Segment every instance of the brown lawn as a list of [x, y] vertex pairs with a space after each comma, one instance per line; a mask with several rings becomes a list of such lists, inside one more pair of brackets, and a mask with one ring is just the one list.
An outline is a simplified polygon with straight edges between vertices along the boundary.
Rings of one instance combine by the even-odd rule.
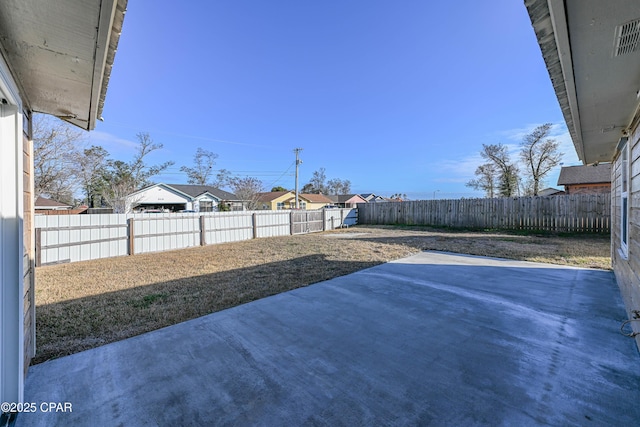
[[37, 336], [37, 352], [34, 363], [70, 354], [181, 322], [271, 295], [347, 274], [424, 250], [435, 250], [604, 269], [610, 268], [609, 236], [591, 235], [575, 235], [567, 236], [488, 232], [457, 231], [414, 227], [382, 227], [358, 226], [351, 229], [322, 233], [261, 239], [158, 253], [106, 259], [38, 268], [36, 272]]

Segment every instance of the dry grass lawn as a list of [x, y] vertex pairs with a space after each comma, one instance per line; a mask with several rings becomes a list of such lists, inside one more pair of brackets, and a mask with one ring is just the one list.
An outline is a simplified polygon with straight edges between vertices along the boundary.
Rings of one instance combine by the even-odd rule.
[[174, 324], [271, 295], [347, 274], [424, 250], [435, 250], [595, 268], [610, 268], [609, 236], [580, 235], [566, 236], [487, 232], [472, 232], [410, 227], [377, 227], [357, 226], [350, 229], [323, 233], [262, 239], [158, 253], [106, 259], [38, 268], [36, 272], [37, 336], [38, 349], [34, 363], [70, 354]]

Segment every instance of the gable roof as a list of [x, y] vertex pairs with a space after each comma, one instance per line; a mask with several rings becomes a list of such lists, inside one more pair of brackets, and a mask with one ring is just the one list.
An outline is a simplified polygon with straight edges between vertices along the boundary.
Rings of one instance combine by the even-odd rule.
[[0, 50], [10, 67], [24, 102], [32, 111], [53, 115], [86, 130], [94, 129], [96, 120], [101, 118], [106, 92], [123, 23], [127, 0], [1, 0], [0, 5]]
[[257, 200], [259, 202], [270, 202], [284, 195], [289, 194], [293, 194], [293, 192], [289, 191], [278, 191], [276, 192], [271, 192], [259, 193]]
[[234, 200], [238, 200], [238, 197], [234, 194], [220, 189], [215, 187], [204, 185], [175, 184], [174, 184], [164, 184], [168, 186], [192, 197], [197, 197], [207, 192], [221, 200], [229, 201]]
[[346, 195], [327, 195], [327, 196], [332, 202], [337, 203], [346, 203], [350, 201], [355, 198], [359, 199], [363, 202], [366, 202], [366, 199], [361, 196], [362, 195], [356, 194], [348, 194]]
[[544, 188], [546, 189], [539, 190], [538, 193], [539, 196], [549, 196], [553, 195], [564, 194], [564, 191], [559, 189], [553, 188]]
[[327, 196], [320, 194], [301, 194], [300, 196], [304, 197], [306, 200], [312, 203], [332, 203], [331, 198], [330, 200]]
[[35, 200], [34, 208], [40, 208], [71, 208], [71, 206], [70, 205], [66, 205], [60, 202], [40, 196]]
[[557, 185], [593, 184], [600, 183], [611, 183], [611, 163], [601, 163], [603, 164], [594, 165], [576, 166], [562, 167], [559, 177]]

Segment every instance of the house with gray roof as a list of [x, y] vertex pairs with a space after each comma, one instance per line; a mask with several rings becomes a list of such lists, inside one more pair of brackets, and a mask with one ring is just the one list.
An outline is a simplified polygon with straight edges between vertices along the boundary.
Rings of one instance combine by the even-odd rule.
[[220, 210], [222, 202], [232, 210], [243, 210], [243, 205], [236, 195], [212, 186], [200, 185], [172, 184], [159, 183], [144, 188], [131, 194], [127, 198], [127, 212], [178, 212], [182, 211], [199, 212], [212, 212]]
[[557, 185], [563, 185], [565, 189], [565, 194], [601, 194], [610, 193], [611, 189], [611, 163], [596, 163], [589, 165], [562, 167], [559, 177]]
[[360, 195], [356, 194], [349, 194], [345, 195], [326, 195], [332, 201], [334, 205], [344, 208], [356, 208], [358, 203], [367, 203], [367, 200]]

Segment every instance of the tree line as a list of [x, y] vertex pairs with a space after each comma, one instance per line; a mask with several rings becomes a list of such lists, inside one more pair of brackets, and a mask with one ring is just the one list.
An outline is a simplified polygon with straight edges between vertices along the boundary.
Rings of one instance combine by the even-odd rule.
[[[151, 165], [148, 160], [150, 154], [163, 148], [162, 144], [154, 142], [148, 132], [136, 133], [134, 156], [129, 161], [115, 160], [104, 147], [97, 145], [86, 146], [86, 133], [57, 119], [37, 114], [33, 122], [34, 170], [34, 197], [44, 196], [69, 205], [83, 203], [92, 208], [101, 207], [112, 207], [115, 212], [125, 212], [127, 196], [153, 183], [153, 179], [175, 164], [171, 161]], [[202, 148], [197, 148], [192, 164], [181, 166], [179, 170], [186, 175], [188, 184], [210, 186], [218, 188], [227, 188], [241, 200], [246, 201], [248, 209], [256, 209], [258, 195], [265, 191], [263, 182], [253, 176], [237, 177], [228, 170], [214, 168], [218, 155]], [[302, 189], [302, 193], [346, 194], [351, 191], [351, 181], [336, 178], [327, 180], [324, 168], [320, 168]], [[284, 187], [273, 187], [272, 191], [284, 190]]]
[[476, 178], [467, 182], [467, 186], [475, 189], [484, 191], [486, 197], [511, 197], [521, 195], [530, 195], [537, 196], [545, 182], [545, 178], [553, 168], [560, 164], [563, 154], [559, 150], [559, 143], [554, 139], [548, 138], [553, 124], [547, 123], [537, 127], [523, 138], [518, 155], [519, 164], [512, 159], [507, 146], [500, 144], [484, 144], [480, 154], [486, 162], [478, 167], [475, 172]]

